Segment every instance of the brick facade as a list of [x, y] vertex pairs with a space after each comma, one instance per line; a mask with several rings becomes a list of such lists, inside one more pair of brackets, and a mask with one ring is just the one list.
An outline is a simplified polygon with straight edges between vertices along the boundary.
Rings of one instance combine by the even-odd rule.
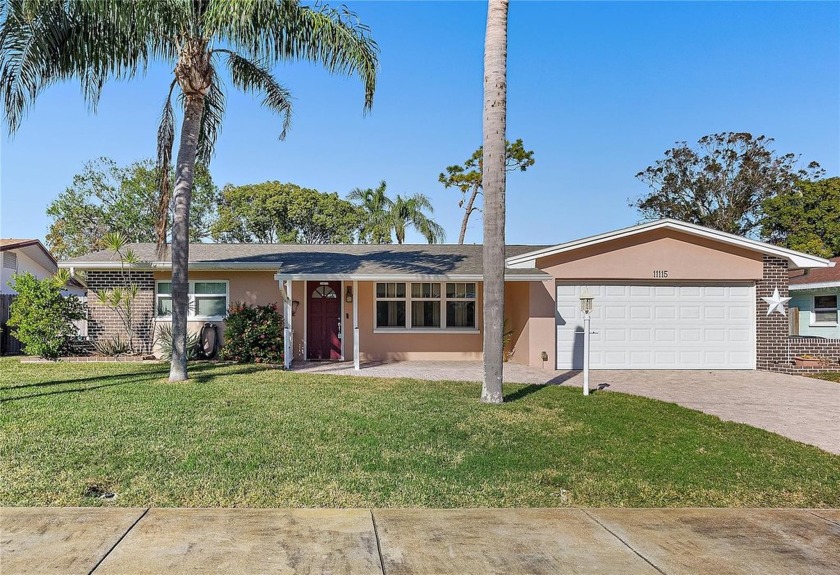
[[[763, 279], [756, 284], [756, 367], [761, 370], [789, 373], [810, 373], [840, 370], [840, 340], [789, 336], [789, 319], [778, 312], [767, 316], [767, 304], [762, 298], [771, 296], [777, 287], [782, 297], [788, 297], [788, 261], [782, 258], [764, 255]], [[828, 365], [822, 367], [799, 368], [794, 366], [794, 356], [808, 354], [826, 358]]]
[[[96, 295], [96, 290], [108, 289], [118, 286], [128, 286], [128, 279], [121, 271], [88, 271], [87, 275], [88, 293], [88, 336], [94, 341], [120, 336], [126, 338], [125, 328], [117, 313], [102, 304]], [[141, 352], [151, 351], [153, 341], [154, 297], [155, 282], [151, 271], [132, 271], [131, 276], [131, 283], [138, 285], [138, 294], [134, 304], [134, 324], [136, 335], [135, 343]]]

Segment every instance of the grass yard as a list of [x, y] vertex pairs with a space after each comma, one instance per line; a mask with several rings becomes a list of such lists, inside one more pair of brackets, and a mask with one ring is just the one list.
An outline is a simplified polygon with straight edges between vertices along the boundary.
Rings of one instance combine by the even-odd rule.
[[[769, 506], [840, 507], [840, 458], [770, 433], [661, 402], [604, 391], [584, 399], [577, 388], [506, 385], [504, 406], [481, 405], [478, 384], [373, 379], [294, 374], [251, 366], [195, 365], [189, 383], [166, 383], [166, 366], [130, 364], [23, 364], [8, 358], [0, 360], [0, 505], [246, 506], [255, 507], [321, 506], [325, 507], [640, 506]], [[118, 493], [110, 503], [94, 496], [103, 490]]]
[[812, 374], [809, 375], [809, 377], [835, 382], [840, 382], [840, 371], [836, 371], [832, 372], [827, 372]]

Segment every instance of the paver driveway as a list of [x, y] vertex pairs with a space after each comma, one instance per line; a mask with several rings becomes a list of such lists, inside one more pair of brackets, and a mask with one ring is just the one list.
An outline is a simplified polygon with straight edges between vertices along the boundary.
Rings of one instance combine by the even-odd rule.
[[[840, 455], [840, 384], [798, 376], [749, 370], [727, 371], [677, 370], [592, 371], [590, 378], [590, 388], [633, 394], [674, 403], [720, 417], [721, 419], [743, 423], [768, 430], [801, 442], [811, 444]], [[364, 364], [360, 371], [354, 370], [351, 363], [307, 363], [292, 367], [298, 371], [376, 377], [463, 381], [481, 381], [483, 365], [477, 361], [406, 361], [383, 364]], [[543, 370], [507, 362], [505, 366], [505, 381], [532, 384], [556, 384], [582, 387], [582, 374], [578, 372], [562, 372]]]

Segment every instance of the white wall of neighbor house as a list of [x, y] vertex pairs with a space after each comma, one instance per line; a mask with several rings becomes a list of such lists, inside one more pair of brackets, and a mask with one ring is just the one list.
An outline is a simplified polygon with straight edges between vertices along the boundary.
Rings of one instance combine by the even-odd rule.
[[42, 279], [53, 276], [57, 268], [47, 269], [28, 256], [22, 250], [16, 249], [3, 251], [0, 255], [0, 264], [2, 264], [2, 268], [0, 268], [0, 293], [5, 294], [15, 294], [17, 293], [9, 284], [15, 274], [19, 274], [30, 273], [39, 279]]

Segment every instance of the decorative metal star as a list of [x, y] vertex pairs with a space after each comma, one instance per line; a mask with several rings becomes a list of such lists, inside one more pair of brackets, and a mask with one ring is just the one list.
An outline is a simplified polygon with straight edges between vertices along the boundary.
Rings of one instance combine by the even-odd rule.
[[771, 315], [775, 311], [779, 311], [784, 317], [786, 314], [784, 304], [793, 298], [789, 297], [781, 297], [778, 288], [775, 288], [772, 296], [768, 297], [761, 297], [768, 305], [767, 316]]

